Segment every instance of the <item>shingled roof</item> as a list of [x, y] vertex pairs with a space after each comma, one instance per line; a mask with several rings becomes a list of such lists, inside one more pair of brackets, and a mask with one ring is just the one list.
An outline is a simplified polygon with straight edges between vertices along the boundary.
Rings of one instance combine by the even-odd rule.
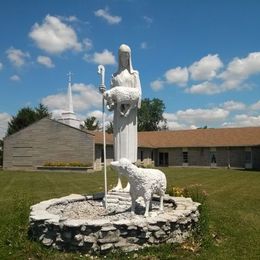
[[[138, 147], [149, 148], [157, 148], [192, 147], [228, 147], [237, 146], [235, 147], [244, 146], [260, 146], [260, 127], [246, 127], [242, 128], [229, 128], [207, 129], [184, 130], [168, 131], [138, 132]], [[102, 132], [95, 132], [95, 144], [103, 144], [103, 139]], [[112, 145], [113, 141], [112, 134], [106, 134], [106, 141], [108, 145]]]

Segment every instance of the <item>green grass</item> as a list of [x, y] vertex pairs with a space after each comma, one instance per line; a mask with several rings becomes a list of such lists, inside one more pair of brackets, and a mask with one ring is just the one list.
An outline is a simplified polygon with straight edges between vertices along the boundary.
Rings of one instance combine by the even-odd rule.
[[[166, 173], [169, 187], [174, 186], [183, 187], [194, 184], [199, 184], [208, 194], [206, 216], [209, 228], [205, 234], [205, 240], [200, 249], [194, 253], [190, 250], [184, 249], [180, 246], [166, 245], [145, 249], [136, 253], [126, 254], [119, 253], [108, 255], [107, 259], [189, 259], [260, 259], [260, 172], [218, 169], [166, 168], [162, 169]], [[65, 253], [47, 249], [38, 243], [29, 240], [27, 234], [29, 209], [30, 205], [52, 198], [64, 196], [72, 193], [89, 194], [103, 190], [103, 176], [101, 172], [84, 174], [77, 173], [15, 172], [0, 171], [0, 259], [86, 259], [85, 255]], [[109, 186], [116, 182], [116, 176], [112, 171], [108, 171]]]

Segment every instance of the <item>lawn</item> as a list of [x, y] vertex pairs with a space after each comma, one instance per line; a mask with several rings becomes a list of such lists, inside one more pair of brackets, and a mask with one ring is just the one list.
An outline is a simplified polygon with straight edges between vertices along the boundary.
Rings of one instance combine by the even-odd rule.
[[[200, 184], [202, 189], [208, 193], [207, 206], [207, 213], [209, 221], [209, 229], [210, 239], [196, 252], [171, 245], [165, 245], [158, 247], [146, 249], [140, 252], [125, 255], [121, 254], [115, 254], [105, 257], [112, 259], [178, 259], [182, 258], [187, 259], [260, 259], [260, 172], [219, 169], [165, 168], [162, 170], [166, 173], [169, 187], [174, 186], [182, 187], [194, 184]], [[27, 234], [29, 206], [47, 199], [64, 196], [72, 193], [87, 194], [103, 190], [103, 176], [100, 172], [84, 174], [79, 173], [15, 172], [0, 171], [0, 259], [86, 259], [84, 255], [59, 252], [45, 248], [38, 243], [29, 240]], [[110, 188], [116, 179], [116, 175], [109, 170], [108, 175]]]

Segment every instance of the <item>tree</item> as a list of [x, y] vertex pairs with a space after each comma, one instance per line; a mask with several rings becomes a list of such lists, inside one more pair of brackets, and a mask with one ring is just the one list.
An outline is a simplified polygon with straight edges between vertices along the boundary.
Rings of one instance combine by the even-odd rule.
[[92, 131], [99, 130], [100, 128], [100, 124], [96, 117], [93, 116], [91, 117], [86, 118], [85, 122], [84, 120], [84, 127], [88, 130]]
[[18, 111], [16, 116], [12, 116], [11, 120], [8, 123], [7, 136], [13, 134], [35, 122], [45, 117], [51, 117], [51, 113], [49, 113], [48, 108], [42, 104], [39, 104], [39, 106], [35, 108], [25, 107], [21, 109]]
[[113, 132], [113, 122], [109, 122], [109, 123], [110, 124], [106, 125], [106, 131], [108, 134], [112, 134]]
[[0, 165], [3, 165], [3, 140], [0, 139]]
[[151, 100], [147, 98], [146, 98], [142, 100], [141, 108], [138, 111], [138, 131], [155, 131], [166, 130], [167, 128], [167, 120], [163, 117], [163, 113], [165, 109], [165, 106], [162, 100], [155, 98]]

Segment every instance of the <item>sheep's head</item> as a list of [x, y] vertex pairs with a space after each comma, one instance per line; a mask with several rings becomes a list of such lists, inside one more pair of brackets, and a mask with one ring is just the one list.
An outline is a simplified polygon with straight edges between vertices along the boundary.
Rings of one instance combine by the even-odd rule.
[[115, 161], [111, 162], [112, 167], [116, 169], [119, 173], [126, 175], [127, 175], [127, 170], [129, 166], [130, 164], [131, 166], [131, 162], [127, 159], [125, 158], [121, 158], [119, 161]]

